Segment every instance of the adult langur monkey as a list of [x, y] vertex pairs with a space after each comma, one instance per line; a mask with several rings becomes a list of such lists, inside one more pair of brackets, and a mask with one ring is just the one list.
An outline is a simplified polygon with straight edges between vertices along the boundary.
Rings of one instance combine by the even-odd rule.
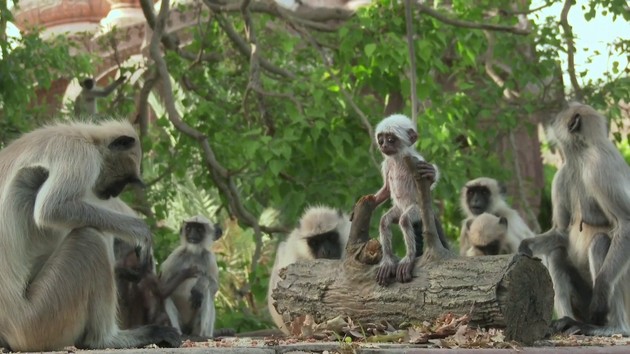
[[126, 80], [126, 76], [123, 75], [113, 82], [103, 88], [96, 86], [94, 78], [86, 78], [79, 83], [82, 89], [75, 101], [74, 108], [74, 113], [75, 117], [94, 116], [97, 112], [97, 99], [106, 97], [110, 94]]
[[[480, 215], [484, 213], [492, 214], [500, 218], [502, 217], [506, 219], [507, 227], [507, 234], [505, 235], [504, 250], [508, 253], [516, 253], [520, 243], [524, 239], [533, 237], [534, 234], [520, 216], [518, 212], [510, 207], [505, 200], [503, 195], [505, 194], [504, 188], [494, 179], [486, 177], [480, 177], [467, 182], [462, 189], [460, 201], [462, 210], [466, 214], [466, 218], [462, 223], [460, 237], [460, 255], [465, 256], [468, 254], [471, 246], [470, 236], [468, 232], [470, 223]], [[491, 235], [481, 235], [484, 239], [488, 239], [492, 237]], [[471, 254], [476, 252], [470, 251]]]
[[173, 327], [146, 326], [131, 330], [120, 330], [116, 322], [116, 288], [114, 276], [113, 235], [147, 249], [151, 242], [151, 231], [142, 219], [111, 210], [121, 201], [117, 197], [128, 183], [141, 183], [139, 167], [141, 153], [137, 134], [128, 122], [110, 120], [97, 124], [80, 123], [54, 124], [27, 133], [0, 151], [0, 243], [0, 267], [2, 271], [0, 293], [0, 341], [15, 351], [41, 351], [58, 350], [68, 346], [87, 348], [115, 348], [138, 347], [153, 343], [180, 346], [179, 336]]
[[215, 256], [211, 249], [213, 242], [222, 236], [222, 231], [218, 224], [214, 224], [204, 217], [199, 215], [184, 220], [180, 230], [180, 239], [181, 243], [167, 258], [162, 265], [160, 277], [161, 281], [168, 282], [186, 268], [196, 267], [199, 271], [198, 275], [183, 281], [165, 301], [166, 312], [173, 326], [183, 334], [198, 337], [210, 338], [214, 337], [215, 309], [214, 300], [219, 287], [219, 272]]
[[547, 124], [548, 139], [560, 149], [563, 164], [555, 174], [552, 185], [553, 227], [549, 231], [532, 239], [523, 240], [519, 249], [521, 253], [547, 256], [548, 266], [554, 284], [555, 298], [555, 309], [560, 319], [552, 324], [555, 331], [578, 331], [586, 335], [629, 334], [630, 279], [628, 275], [630, 260], [630, 169], [621, 154], [609, 139], [607, 120], [590, 106], [573, 103]]
[[291, 232], [286, 240], [280, 243], [276, 252], [276, 258], [270, 275], [267, 299], [268, 309], [276, 326], [286, 335], [291, 333], [283, 318], [276, 310], [272, 293], [280, 280], [279, 271], [294, 262], [318, 259], [341, 259], [345, 253], [345, 249], [349, 236], [351, 224], [349, 220], [349, 216], [336, 209], [327, 206], [320, 205], [309, 207], [304, 211], [296, 228]]

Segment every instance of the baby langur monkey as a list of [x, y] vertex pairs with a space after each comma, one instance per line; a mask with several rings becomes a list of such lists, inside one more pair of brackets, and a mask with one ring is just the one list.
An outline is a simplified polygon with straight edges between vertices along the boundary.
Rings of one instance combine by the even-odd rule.
[[274, 264], [271, 273], [267, 296], [268, 304], [268, 309], [277, 327], [285, 334], [290, 334], [289, 329], [281, 316], [275, 308], [272, 293], [280, 280], [279, 270], [298, 261], [318, 259], [341, 259], [344, 254], [350, 231], [350, 224], [349, 217], [340, 211], [326, 206], [312, 206], [305, 210], [300, 219], [298, 227], [291, 232], [286, 241], [279, 243]]
[[164, 282], [168, 282], [186, 268], [196, 267], [199, 271], [198, 275], [182, 282], [165, 301], [166, 311], [172, 325], [184, 334], [199, 337], [210, 338], [214, 337], [215, 310], [214, 299], [219, 287], [219, 272], [215, 256], [211, 250], [214, 241], [222, 237], [222, 231], [218, 224], [213, 224], [203, 216], [198, 215], [184, 220], [180, 230], [180, 239], [181, 243], [167, 258], [162, 265], [160, 279]]
[[[506, 254], [513, 253], [507, 243], [508, 223], [506, 217], [498, 217], [488, 213], [484, 213], [475, 218], [468, 220], [466, 224], [467, 233], [467, 237], [460, 239], [460, 250], [466, 250], [464, 255], [469, 257], [476, 256]], [[467, 244], [461, 243], [465, 240]]]
[[[439, 178], [439, 172], [436, 166], [426, 162], [423, 157], [414, 147], [418, 137], [415, 126], [409, 118], [403, 115], [395, 114], [384, 119], [376, 126], [375, 135], [379, 148], [385, 158], [381, 167], [384, 185], [374, 196], [377, 204], [381, 204], [391, 197], [393, 206], [381, 217], [379, 227], [380, 242], [383, 248], [383, 256], [377, 274], [377, 282], [381, 285], [387, 285], [394, 276], [399, 282], [409, 282], [412, 278], [412, 272], [415, 264], [416, 246], [414, 223], [421, 223], [420, 210], [417, 200], [418, 196], [413, 175], [407, 168], [404, 161], [404, 157], [410, 155], [423, 162], [421, 169], [421, 176], [432, 182], [433, 189]], [[403, 259], [397, 264], [392, 248], [392, 236], [391, 225], [396, 222], [399, 224], [403, 234], [406, 248], [406, 253]], [[443, 245], [448, 248], [444, 235], [442, 233], [438, 235]], [[439, 224], [437, 219], [435, 225]]]
[[[466, 215], [466, 219], [462, 222], [460, 238], [460, 255], [463, 256], [469, 255], [469, 251], [473, 244], [469, 231], [471, 223], [484, 213], [492, 214], [500, 218], [505, 218], [507, 225], [507, 232], [502, 240], [498, 240], [502, 247], [495, 250], [507, 253], [515, 253], [520, 243], [523, 239], [534, 237], [534, 234], [520, 216], [518, 212], [509, 206], [504, 199], [504, 188], [497, 180], [486, 177], [480, 177], [467, 182], [462, 189], [460, 201], [462, 209]], [[499, 235], [493, 230], [491, 234], [479, 234], [475, 237], [480, 237], [487, 240]], [[477, 251], [472, 250], [470, 254], [476, 254]], [[486, 255], [498, 254], [496, 253], [483, 253]]]

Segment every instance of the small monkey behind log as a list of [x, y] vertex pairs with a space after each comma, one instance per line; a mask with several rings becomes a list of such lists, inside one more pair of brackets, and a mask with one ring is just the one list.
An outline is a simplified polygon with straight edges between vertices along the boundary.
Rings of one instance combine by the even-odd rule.
[[140, 172], [141, 151], [138, 138], [131, 124], [121, 121], [105, 121], [99, 124], [81, 123], [54, 124], [27, 133], [0, 151], [0, 225], [0, 267], [3, 271], [0, 293], [0, 342], [5, 343], [14, 351], [41, 351], [58, 350], [68, 346], [87, 348], [123, 348], [144, 346], [155, 342], [179, 347], [179, 336], [174, 328], [161, 326], [145, 326], [130, 330], [121, 330], [116, 323], [117, 298], [114, 271], [113, 240], [115, 236], [142, 247], [143, 252], [151, 246], [151, 233], [143, 219], [116, 211], [121, 201], [118, 197], [128, 183], [141, 183]]
[[[439, 173], [436, 166], [426, 162], [423, 157], [414, 147], [418, 137], [415, 126], [410, 119], [403, 115], [395, 114], [384, 119], [376, 126], [375, 136], [380, 150], [384, 157], [381, 168], [384, 185], [374, 196], [377, 204], [381, 204], [391, 197], [393, 205], [380, 219], [379, 230], [380, 242], [383, 248], [383, 255], [377, 274], [377, 282], [382, 285], [387, 285], [393, 277], [400, 282], [407, 282], [411, 280], [416, 254], [416, 235], [414, 229], [414, 224], [421, 223], [419, 206], [417, 202], [418, 197], [413, 176], [404, 163], [404, 156], [412, 156], [420, 161], [420, 172], [422, 177], [430, 181], [433, 189], [439, 178]], [[392, 237], [391, 224], [398, 222], [404, 237], [406, 252], [404, 258], [397, 263], [392, 248]], [[444, 247], [449, 248], [443, 233], [438, 235]], [[436, 224], [440, 224], [436, 218]]]
[[[466, 250], [464, 256], [480, 256], [489, 255], [508, 254], [513, 253], [507, 242], [508, 226], [508, 220], [504, 217], [498, 217], [488, 213], [484, 213], [473, 219], [469, 219], [465, 225], [467, 234], [466, 239], [460, 239], [460, 250]], [[468, 244], [463, 244], [461, 240], [465, 240]]]
[[183, 334], [198, 337], [212, 338], [214, 336], [215, 310], [214, 299], [219, 287], [219, 272], [215, 256], [211, 249], [213, 242], [222, 237], [222, 231], [218, 224], [213, 224], [203, 216], [198, 215], [185, 220], [180, 228], [180, 239], [181, 243], [167, 258], [162, 265], [160, 279], [164, 282], [169, 282], [179, 273], [186, 268], [195, 267], [199, 270], [199, 275], [185, 281], [175, 289], [165, 303], [167, 313], [172, 324], [176, 328]]
[[573, 102], [546, 125], [548, 137], [560, 150], [563, 161], [552, 182], [553, 227], [548, 231], [534, 238], [523, 240], [518, 250], [525, 254], [546, 256], [555, 291], [555, 309], [560, 319], [554, 323], [553, 330], [579, 332], [586, 335], [630, 334], [630, 226], [630, 168], [619, 151], [609, 138], [607, 119], [589, 106]]
[[[480, 177], [467, 182], [462, 189], [460, 202], [462, 209], [466, 215], [466, 219], [462, 223], [460, 237], [460, 255], [465, 256], [471, 254], [478, 254], [478, 252], [470, 249], [471, 245], [470, 237], [468, 230], [471, 222], [484, 213], [492, 214], [500, 218], [505, 218], [507, 225], [507, 232], [503, 240], [496, 239], [502, 246], [503, 252], [512, 253], [516, 252], [521, 241], [524, 239], [533, 237], [534, 233], [530, 230], [517, 211], [511, 208], [506, 202], [503, 196], [505, 192], [503, 187], [494, 179], [486, 177]], [[490, 243], [490, 238], [501, 235], [500, 233], [494, 233], [490, 234], [478, 234], [477, 237], [481, 237]], [[501, 250], [497, 247], [496, 251]], [[487, 256], [492, 254], [485, 253]]]
[[269, 311], [277, 327], [285, 334], [290, 334], [289, 329], [283, 319], [274, 306], [274, 300], [271, 295], [280, 279], [279, 270], [299, 261], [319, 259], [341, 259], [344, 254], [350, 230], [350, 225], [349, 217], [340, 211], [326, 206], [313, 206], [306, 209], [303, 213], [296, 228], [291, 232], [286, 241], [281, 242], [278, 247], [274, 264], [270, 276], [267, 298]]

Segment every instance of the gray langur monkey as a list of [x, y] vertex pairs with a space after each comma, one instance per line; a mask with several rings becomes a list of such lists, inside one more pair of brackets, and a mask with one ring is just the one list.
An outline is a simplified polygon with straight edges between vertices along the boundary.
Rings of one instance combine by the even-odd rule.
[[[413, 176], [404, 163], [404, 156], [412, 156], [421, 161], [421, 176], [432, 182], [431, 188], [434, 188], [439, 178], [439, 170], [436, 166], [425, 161], [423, 157], [414, 147], [418, 137], [415, 125], [407, 116], [396, 114], [383, 119], [375, 128], [375, 137], [379, 148], [384, 158], [381, 168], [384, 185], [374, 196], [377, 205], [391, 198], [393, 205], [380, 219], [379, 230], [379, 236], [383, 254], [377, 273], [377, 282], [381, 285], [387, 285], [393, 277], [400, 282], [408, 282], [412, 279], [412, 275], [416, 254], [416, 236], [413, 224], [421, 224], [420, 209], [417, 200], [418, 196]], [[406, 248], [406, 255], [397, 264], [392, 248], [392, 237], [391, 224], [398, 222], [403, 234]], [[443, 232], [438, 234], [443, 245], [448, 248]], [[440, 223], [436, 218], [436, 226]]]
[[173, 327], [145, 326], [131, 330], [121, 330], [116, 323], [117, 298], [114, 270], [113, 235], [145, 249], [151, 244], [151, 233], [145, 222], [140, 218], [118, 212], [121, 202], [117, 197], [128, 183], [141, 183], [140, 166], [141, 152], [138, 137], [129, 122], [109, 120], [98, 124], [80, 123], [60, 123], [46, 126], [25, 134], [0, 151], [0, 229], [0, 267], [2, 271], [0, 293], [0, 341], [15, 351], [40, 351], [59, 350], [70, 345], [85, 348], [116, 348], [139, 347], [154, 343], [177, 346], [182, 342]]
[[[503, 187], [494, 179], [486, 177], [480, 177], [467, 182], [462, 189], [460, 200], [461, 208], [466, 215], [465, 219], [462, 223], [460, 237], [460, 256], [466, 256], [469, 252], [469, 248], [471, 244], [468, 227], [472, 221], [484, 213], [492, 214], [500, 218], [506, 218], [508, 231], [505, 237], [503, 251], [506, 253], [516, 253], [520, 243], [524, 239], [534, 237], [534, 234], [521, 217], [518, 212], [509, 206], [504, 198], [505, 191]], [[485, 235], [484, 238], [489, 239], [492, 235]], [[498, 253], [483, 253], [487, 255], [496, 254]], [[497, 247], [496, 251], [500, 251]]]
[[282, 317], [275, 308], [272, 293], [280, 280], [279, 270], [299, 261], [319, 259], [341, 259], [345, 253], [345, 249], [349, 236], [351, 224], [347, 215], [338, 210], [325, 206], [311, 206], [304, 211], [297, 226], [289, 235], [287, 239], [279, 244], [270, 277], [267, 297], [268, 309], [277, 327], [285, 334], [290, 334], [289, 328]]
[[180, 245], [167, 258], [162, 265], [160, 279], [164, 282], [168, 282], [175, 277], [184, 269], [194, 267], [198, 268], [199, 274], [182, 282], [165, 301], [166, 312], [173, 326], [183, 334], [198, 337], [212, 338], [214, 334], [215, 315], [215, 295], [219, 289], [219, 272], [217, 262], [214, 254], [211, 250], [214, 241], [222, 237], [222, 230], [218, 224], [214, 224], [204, 217], [199, 215], [184, 220], [180, 230]]
[[542, 255], [546, 256], [555, 291], [554, 306], [560, 319], [553, 323], [552, 330], [578, 332], [588, 335], [630, 334], [630, 278], [629, 274], [630, 252], [630, 168], [619, 151], [608, 137], [607, 119], [589, 106], [577, 103], [572, 103], [547, 124], [548, 139], [558, 147], [563, 158], [563, 163], [554, 176], [552, 187], [552, 229], [534, 238], [522, 241], [518, 252], [536, 256]]
[[505, 254], [514, 253], [507, 243], [508, 225], [508, 220], [504, 217], [498, 217], [492, 214], [484, 213], [473, 219], [469, 219], [466, 224], [467, 238], [460, 238], [460, 250], [466, 250], [464, 254], [460, 255], [469, 257], [478, 256]]
[[83, 79], [80, 83], [82, 90], [75, 100], [74, 109], [74, 113], [75, 117], [93, 116], [98, 112], [97, 107], [97, 99], [106, 97], [110, 94], [126, 80], [126, 76], [123, 75], [113, 82], [103, 88], [96, 86], [95, 80], [92, 78]]

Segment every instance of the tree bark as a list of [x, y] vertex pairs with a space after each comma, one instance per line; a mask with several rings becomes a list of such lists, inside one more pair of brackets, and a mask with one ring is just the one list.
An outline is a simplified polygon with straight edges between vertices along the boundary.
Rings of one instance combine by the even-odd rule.
[[551, 322], [553, 307], [553, 290], [550, 276], [541, 261], [524, 256], [516, 255], [459, 258], [443, 247], [437, 235], [430, 200], [430, 182], [418, 177], [419, 162], [408, 159], [407, 164], [414, 176], [419, 196], [425, 248], [424, 253], [417, 259], [411, 282], [404, 284], [396, 283], [383, 288], [376, 283], [376, 276], [379, 254], [368, 234], [371, 217], [376, 205], [374, 197], [370, 195], [360, 199], [355, 206], [345, 260], [318, 260], [295, 263], [280, 271], [280, 281], [272, 294], [278, 312], [291, 320], [304, 315], [311, 315], [318, 324], [341, 315], [350, 317], [354, 323], [375, 323], [386, 321], [395, 326], [408, 322], [433, 321], [448, 311], [458, 316], [470, 313], [472, 324], [484, 327], [504, 328], [507, 340], [516, 340], [527, 345], [544, 336]]

